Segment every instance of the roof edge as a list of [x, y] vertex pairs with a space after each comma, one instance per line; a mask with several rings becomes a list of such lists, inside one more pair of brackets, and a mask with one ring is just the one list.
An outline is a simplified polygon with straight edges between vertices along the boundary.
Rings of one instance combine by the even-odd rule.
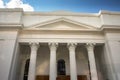
[[17, 12], [23, 12], [23, 9], [21, 8], [0, 8], [0, 12], [14, 12], [12, 11]]

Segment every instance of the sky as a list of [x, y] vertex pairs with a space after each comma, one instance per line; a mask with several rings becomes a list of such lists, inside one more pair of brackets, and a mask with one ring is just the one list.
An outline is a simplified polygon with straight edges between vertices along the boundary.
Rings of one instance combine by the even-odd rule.
[[62, 10], [76, 12], [89, 12], [94, 13], [92, 12], [96, 13], [100, 11], [101, 10], [119, 11], [120, 11], [120, 0], [0, 0], [0, 8], [23, 8], [24, 11], [39, 11], [43, 12], [56, 11], [60, 11]]

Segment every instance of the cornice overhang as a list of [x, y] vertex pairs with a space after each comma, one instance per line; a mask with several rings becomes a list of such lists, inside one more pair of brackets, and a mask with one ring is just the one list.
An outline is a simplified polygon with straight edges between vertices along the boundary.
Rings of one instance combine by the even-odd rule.
[[101, 30], [120, 30], [120, 25], [102, 25], [100, 29]]
[[73, 32], [86, 33], [88, 32], [93, 33], [101, 33], [103, 31], [99, 30], [76, 30], [78, 29], [74, 30], [62, 30], [58, 29], [58, 30], [53, 29], [55, 30], [51, 29], [52, 30], [48, 29], [50, 30], [44, 29], [22, 29], [23, 33], [24, 31], [27, 32], [25, 31], [29, 32], [33, 32], [31, 33], [36, 32], [34, 33], [39, 32], [61, 32], [59, 33], [64, 32], [70, 32], [75, 33]]
[[114, 15], [120, 15], [120, 12], [114, 11], [101, 10], [99, 11], [99, 15], [103, 14]]
[[0, 12], [23, 12], [23, 9], [21, 8], [0, 8]]
[[23, 24], [10, 23], [5, 24], [7, 23], [0, 23], [0, 28], [15, 28], [22, 29], [23, 28]]
[[82, 16], [95, 17], [100, 15], [97, 13], [80, 13], [76, 12], [64, 11], [54, 11], [52, 12], [24, 12], [24, 15], [34, 15], [35, 17], [35, 15], [48, 16]]
[[93, 29], [85, 29], [87, 30], [83, 29], [84, 30], [80, 29], [71, 29], [73, 30], [67, 29], [46, 29], [32, 28], [27, 29], [29, 28], [24, 28], [21, 30], [26, 31], [58, 31], [63, 32], [61, 31], [72, 32], [76, 32], [74, 31], [79, 32], [103, 32], [105, 30], [118, 30], [116, 31], [120, 30], [120, 25], [102, 25], [101, 28]]

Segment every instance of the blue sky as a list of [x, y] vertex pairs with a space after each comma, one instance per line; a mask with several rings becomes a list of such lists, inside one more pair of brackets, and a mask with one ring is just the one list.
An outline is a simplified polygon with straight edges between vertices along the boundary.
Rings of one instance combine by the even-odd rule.
[[[56, 11], [61, 10], [71, 11], [78, 12], [99, 12], [99, 10], [107, 10], [116, 11], [120, 11], [120, 0], [21, 0], [24, 2], [22, 3], [27, 3], [31, 5], [34, 9], [36, 11], [54, 11], [58, 10]], [[6, 2], [4, 3], [6, 3], [10, 0], [2, 0]]]

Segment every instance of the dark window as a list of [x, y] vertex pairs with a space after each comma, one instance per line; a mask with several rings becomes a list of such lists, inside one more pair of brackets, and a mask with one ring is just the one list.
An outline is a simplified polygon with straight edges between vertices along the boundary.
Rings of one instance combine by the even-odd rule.
[[24, 79], [22, 80], [28, 80], [28, 76], [29, 66], [30, 59], [27, 59], [25, 65], [24, 75]]
[[63, 59], [59, 59], [61, 60], [58, 60], [57, 65], [57, 74], [60, 75], [66, 75], [65, 62]]

